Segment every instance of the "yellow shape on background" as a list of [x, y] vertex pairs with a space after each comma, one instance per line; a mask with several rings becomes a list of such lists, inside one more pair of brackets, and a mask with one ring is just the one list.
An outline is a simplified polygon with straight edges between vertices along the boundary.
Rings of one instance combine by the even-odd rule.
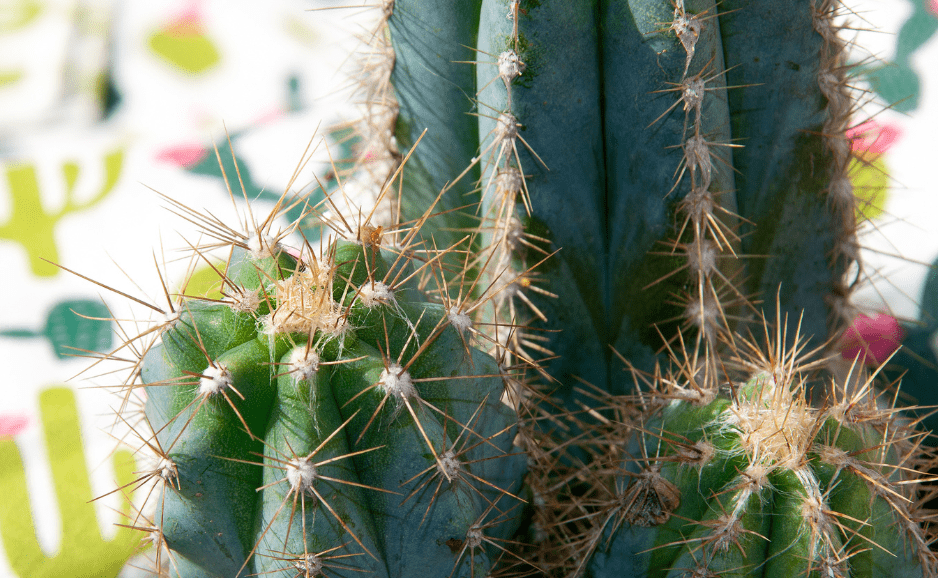
[[[0, 439], [0, 539], [14, 573], [21, 578], [115, 578], [125, 564], [139, 549], [142, 534], [130, 528], [118, 527], [116, 535], [108, 542], [103, 539], [95, 511], [88, 470], [84, 454], [75, 395], [69, 387], [52, 387], [42, 391], [39, 399], [44, 433], [57, 501], [60, 512], [62, 533], [58, 552], [50, 557], [43, 552], [37, 539], [22, 459], [16, 443], [10, 439]], [[128, 450], [118, 450], [113, 453], [112, 462], [119, 486], [130, 484], [134, 481], [134, 457]], [[122, 513], [128, 517], [131, 504], [125, 502]]]
[[883, 214], [889, 190], [889, 176], [888, 169], [882, 154], [866, 153], [859, 156], [853, 159], [848, 171], [857, 202], [856, 209], [856, 218], [858, 223], [877, 218]]

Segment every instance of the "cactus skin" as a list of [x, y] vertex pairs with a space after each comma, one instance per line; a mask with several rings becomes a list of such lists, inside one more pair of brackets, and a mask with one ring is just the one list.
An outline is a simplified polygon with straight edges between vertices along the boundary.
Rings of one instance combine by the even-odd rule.
[[26, 250], [33, 274], [38, 277], [49, 277], [58, 273], [58, 269], [50, 261], [58, 260], [58, 251], [55, 241], [55, 229], [59, 221], [71, 213], [86, 210], [101, 202], [112, 192], [120, 177], [124, 158], [122, 149], [107, 152], [103, 159], [104, 181], [91, 199], [79, 199], [75, 189], [81, 175], [81, 166], [75, 161], [62, 162], [61, 170], [65, 201], [62, 207], [54, 211], [43, 207], [39, 180], [37, 176], [37, 167], [27, 163], [4, 163], [2, 169], [12, 198], [9, 202], [12, 206], [9, 217], [4, 223], [0, 223], [0, 238], [17, 242]]
[[[544, 366], [561, 384], [557, 394], [572, 408], [574, 376], [617, 395], [631, 389], [614, 377], [620, 368], [610, 346], [643, 370], [652, 370], [662, 343], [655, 323], [669, 340], [679, 322], [702, 331], [713, 344], [722, 326], [758, 312], [748, 299], [773, 297], [782, 283], [782, 313], [794, 317], [805, 311], [804, 334], [821, 343], [843, 325], [845, 287], [842, 280], [855, 244], [851, 191], [844, 172], [848, 158], [843, 135], [850, 111], [836, 38], [816, 32], [835, 7], [804, 2], [728, 5], [702, 1], [599, 2], [586, 0], [560, 3], [487, 1], [480, 6], [476, 84], [466, 84], [460, 75], [443, 76], [440, 86], [462, 85], [464, 94], [478, 93], [479, 143], [484, 224], [487, 229], [507, 228], [506, 219], [515, 214], [514, 200], [496, 185], [497, 172], [520, 166], [530, 207], [516, 209], [531, 233], [546, 238], [557, 256], [539, 269], [541, 289], [559, 298], [530, 291], [526, 296], [540, 312], [520, 319], [541, 328], [564, 328], [542, 345], [557, 355]], [[389, 24], [396, 54], [412, 52], [408, 36], [394, 34], [396, 19], [412, 18], [415, 3], [396, 2]], [[511, 51], [527, 65], [523, 74], [505, 83], [492, 59]], [[433, 116], [418, 124], [408, 115], [397, 126], [432, 126], [442, 116], [433, 89], [418, 92]], [[497, 115], [511, 112], [521, 129], [518, 138], [499, 137]], [[510, 271], [522, 271], [540, 258], [515, 248]], [[416, 109], [409, 85], [399, 88], [402, 115]], [[426, 205], [410, 206], [433, 195], [402, 197], [403, 211], [418, 212]], [[700, 100], [681, 97], [695, 80], [703, 81]], [[466, 105], [449, 109], [451, 127], [471, 109]], [[700, 29], [677, 36], [678, 15]], [[407, 78], [406, 60], [397, 64], [391, 79]], [[452, 162], [450, 149], [441, 147], [443, 159], [433, 159], [436, 165]], [[434, 4], [421, 3], [428, 20], [438, 11]], [[475, 132], [465, 130], [463, 149], [474, 143]], [[517, 158], [496, 154], [500, 148], [517, 150]], [[418, 149], [415, 154], [433, 155], [438, 148]]]
[[[936, 566], [920, 523], [925, 515], [916, 501], [922, 477], [902, 469], [929, 466], [931, 454], [903, 441], [922, 437], [897, 422], [892, 412], [879, 413], [873, 388], [850, 389], [844, 370], [823, 386], [787, 385], [785, 401], [767, 409], [778, 420], [813, 399], [818, 437], [802, 449], [798, 463], [743, 453], [729, 440], [713, 471], [754, 463], [766, 469], [767, 489], [739, 515], [746, 529], [737, 559], [714, 557], [706, 548], [707, 522], [696, 526], [685, 521], [719, 515], [720, 492], [736, 478], [699, 484], [696, 477], [676, 472], [657, 498], [662, 514], [643, 529], [636, 516], [604, 521], [609, 500], [619, 503], [659, 469], [676, 468], [663, 445], [714, 434], [708, 422], [654, 422], [659, 403], [650, 403], [632, 375], [660, 374], [665, 349], [684, 350], [686, 372], [697, 391], [717, 397], [709, 411], [728, 408], [731, 398], [718, 396], [726, 382], [754, 385], [756, 377], [731, 371], [728, 357], [755, 325], [782, 326], [785, 319], [799, 319], [799, 332], [780, 332], [779, 351], [820, 348], [851, 319], [847, 271], [858, 264], [854, 199], [846, 170], [851, 160], [847, 133], [855, 107], [836, 21], [841, 4], [827, 0], [716, 2], [703, 0], [567, 1], [483, 0], [479, 8], [475, 83], [438, 66], [439, 88], [400, 84], [411, 77], [412, 34], [394, 34], [422, 10], [427, 24], [440, 15], [436, 3], [401, 0], [387, 20], [395, 54], [403, 54], [391, 77], [401, 107], [396, 129], [456, 125], [473, 111], [479, 118], [478, 133], [465, 129], [459, 146], [410, 147], [414, 140], [398, 139], [401, 155], [439, 155], [422, 166], [440, 166], [459, 161], [457, 150], [478, 150], [462, 173], [436, 176], [437, 188], [400, 198], [404, 213], [419, 214], [438, 189], [445, 204], [455, 186], [439, 187], [480, 171], [482, 247], [474, 264], [485, 263], [479, 275], [490, 283], [481, 295], [496, 323], [519, 328], [507, 336], [493, 332], [505, 358], [533, 362], [548, 381], [533, 389], [528, 447], [535, 465], [534, 492], [550, 502], [535, 523], [543, 533], [538, 562], [564, 576], [674, 575], [697, 570], [703, 575], [799, 575], [829, 568], [855, 575], [935, 575]], [[834, 475], [811, 443], [840, 447], [878, 477], [867, 486], [853, 474]], [[810, 499], [839, 512], [808, 532], [797, 521]], [[474, 108], [462, 102], [448, 109], [451, 121], [441, 121], [443, 101], [454, 85], [477, 97]], [[840, 488], [824, 495], [834, 477], [871, 501], [868, 508], [846, 499]], [[846, 398], [877, 419], [833, 411]], [[646, 552], [649, 547], [692, 540], [681, 553]], [[791, 517], [777, 537], [769, 537], [772, 519]], [[457, 230], [456, 216], [447, 212], [437, 227]], [[546, 495], [570, 483], [568, 502]], [[806, 541], [808, 535], [829, 540], [829, 551]], [[619, 411], [618, 431], [600, 416]], [[904, 552], [896, 562], [879, 555], [883, 550]], [[432, 27], [435, 46], [446, 29]], [[656, 380], [660, 397], [673, 392]], [[849, 442], [831, 437], [842, 427]], [[773, 300], [778, 306], [762, 312], [762, 303]], [[620, 357], [633, 371], [622, 376]], [[414, 113], [433, 111], [417, 122]], [[581, 419], [584, 406], [596, 411]], [[552, 403], [538, 402], [547, 391]]]
[[[377, 576], [483, 576], [500, 552], [481, 547], [459, 556], [453, 544], [467, 541], [467, 532], [519, 503], [517, 497], [527, 458], [511, 452], [518, 416], [499, 400], [503, 387], [500, 369], [488, 355], [467, 345], [440, 305], [428, 303], [406, 286], [385, 294], [379, 288], [398, 274], [376, 247], [342, 241], [327, 261], [317, 263], [310, 253], [299, 263], [276, 245], [269, 254], [237, 250], [227, 266], [227, 283], [242, 295], [265, 293], [264, 301], [254, 301], [255, 310], [189, 299], [180, 304], [178, 318], [163, 327], [161, 342], [148, 350], [143, 362], [142, 378], [147, 387], [146, 416], [175, 472], [164, 483], [155, 518], [180, 576], [294, 576], [323, 564], [330, 576], [353, 576], [364, 571]], [[512, 535], [517, 522], [503, 519], [489, 532], [492, 540]], [[303, 292], [310, 301], [299, 307], [294, 300]]]
[[909, 478], [904, 469], [923, 465], [909, 456], [908, 430], [895, 422], [893, 413], [862, 401], [863, 391], [854, 397], [845, 388], [836, 393], [838, 402], [822, 409], [812, 408], [806, 401], [803, 377], [795, 359], [784, 359], [757, 369], [729, 395], [701, 389], [690, 375], [675, 376], [673, 382], [662, 380], [648, 395], [644, 435], [632, 438], [615, 484], [618, 491], [601, 511], [593, 538], [598, 546], [583, 575], [594, 578], [622, 575], [639, 576], [675, 576], [687, 571], [702, 576], [922, 576], [921, 553], [929, 550], [918, 527], [911, 521], [909, 493], [896, 483]]

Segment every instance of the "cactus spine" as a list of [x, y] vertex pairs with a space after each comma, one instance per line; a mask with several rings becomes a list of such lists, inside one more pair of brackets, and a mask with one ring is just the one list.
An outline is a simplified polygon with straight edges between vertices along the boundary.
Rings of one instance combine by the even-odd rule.
[[[291, 255], [270, 228], [282, 206], [242, 235], [183, 206], [178, 209], [230, 248], [223, 302], [181, 300], [141, 360], [147, 416], [166, 464], [154, 526], [180, 576], [352, 576], [367, 572], [390, 576], [696, 576], [755, 575], [934, 576], [937, 570], [922, 507], [924, 469], [935, 463], [919, 432], [881, 399], [871, 380], [811, 359], [850, 317], [848, 271], [858, 266], [854, 201], [846, 171], [851, 155], [845, 135], [854, 107], [835, 0], [750, 1], [626, 0], [396, 0], [386, 2], [364, 67], [367, 108], [358, 173], [376, 179], [377, 207], [344, 217], [333, 200], [308, 210], [341, 237], [318, 252], [307, 244]], [[797, 331], [783, 329], [788, 319], [800, 319]]]

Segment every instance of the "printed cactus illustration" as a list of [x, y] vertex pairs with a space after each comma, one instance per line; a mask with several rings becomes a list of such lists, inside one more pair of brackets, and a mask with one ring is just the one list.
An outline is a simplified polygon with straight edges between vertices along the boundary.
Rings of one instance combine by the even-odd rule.
[[111, 346], [112, 340], [111, 324], [109, 320], [110, 314], [107, 308], [99, 302], [82, 299], [62, 300], [55, 304], [47, 314], [45, 324], [41, 330], [4, 328], [0, 330], [0, 338], [15, 338], [24, 339], [42, 337], [49, 341], [57, 358], [61, 359], [90, 352], [107, 350]]
[[[217, 250], [228, 256], [220, 275], [223, 298], [169, 297], [154, 325], [119, 348], [133, 352], [126, 396], [146, 392], [144, 443], [159, 458], [147, 477], [158, 485], [146, 526], [164, 553], [162, 570], [178, 576], [361, 576], [480, 578], [503, 576], [936, 576], [928, 472], [938, 461], [912, 414], [894, 406], [896, 385], [833, 353], [832, 343], [855, 317], [850, 292], [862, 277], [849, 129], [860, 121], [843, 38], [846, 10], [837, 0], [625, 0], [545, 2], [534, 0], [387, 0], [360, 62], [366, 114], [359, 128], [354, 175], [335, 170], [336, 183], [317, 204], [298, 204], [289, 186], [268, 217], [235, 226], [175, 201], [173, 211], [202, 229], [192, 258], [209, 264]], [[244, 201], [253, 198], [238, 173]]]
[[938, 29], [938, 5], [932, 0], [911, 0], [909, 15], [896, 35], [895, 50], [891, 61], [868, 64], [863, 67], [871, 86], [885, 102], [901, 113], [915, 110], [921, 103], [921, 80], [913, 64], [912, 60], [917, 50], [929, 41]]
[[218, 64], [221, 58], [217, 48], [205, 31], [202, 16], [201, 2], [195, 0], [188, 3], [182, 14], [161, 29], [153, 32], [149, 38], [149, 48], [168, 63], [173, 65], [185, 73], [195, 75], [202, 74]]
[[54, 234], [57, 223], [68, 214], [90, 208], [103, 200], [118, 182], [123, 164], [123, 151], [119, 149], [107, 153], [102, 160], [104, 181], [91, 199], [81, 200], [77, 199], [75, 188], [81, 173], [81, 165], [72, 161], [65, 162], [61, 167], [65, 202], [59, 210], [51, 211], [44, 209], [37, 169], [34, 165], [26, 163], [5, 163], [3, 169], [11, 197], [11, 210], [5, 223], [0, 223], [0, 238], [17, 242], [27, 251], [33, 274], [40, 277], [54, 276], [59, 271], [50, 261], [58, 261], [58, 253]]
[[[13, 571], [19, 577], [51, 578], [65, 575], [84, 578], [115, 578], [130, 557], [136, 553], [140, 544], [140, 533], [128, 528], [119, 526], [111, 539], [104, 539], [92, 500], [94, 496], [89, 479], [89, 465], [85, 459], [74, 393], [67, 387], [51, 387], [40, 394], [42, 420], [61, 521], [61, 540], [57, 552], [44, 553], [36, 537], [36, 527], [30, 509], [30, 500], [21, 455], [14, 440], [0, 438], [0, 489], [4, 497], [0, 504], [0, 538]], [[134, 457], [125, 449], [118, 449], [112, 459], [118, 484], [127, 484], [133, 479]], [[122, 509], [124, 515], [130, 515], [129, 499]]]

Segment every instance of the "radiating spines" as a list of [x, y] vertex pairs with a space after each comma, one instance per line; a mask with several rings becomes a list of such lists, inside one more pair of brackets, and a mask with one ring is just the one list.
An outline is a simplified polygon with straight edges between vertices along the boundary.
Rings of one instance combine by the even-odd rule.
[[798, 332], [779, 328], [730, 344], [737, 357], [725, 366], [730, 373], [718, 380], [727, 385], [707, 396], [688, 396], [695, 375], [680, 358], [675, 359], [676, 372], [654, 376], [641, 396], [621, 399], [616, 414], [625, 417], [640, 406], [639, 417], [619, 422], [630, 441], [618, 447], [596, 440], [593, 446], [619, 458], [618, 466], [599, 458], [591, 468], [593, 483], [606, 488], [585, 501], [594, 508], [577, 544], [588, 563], [585, 576], [602, 577], [628, 571], [649, 576], [665, 576], [679, 568], [702, 576], [755, 572], [791, 576], [825, 571], [837, 575], [931, 575], [935, 561], [922, 526], [929, 514], [920, 508], [931, 480], [919, 468], [934, 468], [933, 452], [921, 450], [921, 435], [872, 390], [872, 381], [828, 384], [833, 396], [825, 405], [811, 404], [808, 385], [825, 362]]

